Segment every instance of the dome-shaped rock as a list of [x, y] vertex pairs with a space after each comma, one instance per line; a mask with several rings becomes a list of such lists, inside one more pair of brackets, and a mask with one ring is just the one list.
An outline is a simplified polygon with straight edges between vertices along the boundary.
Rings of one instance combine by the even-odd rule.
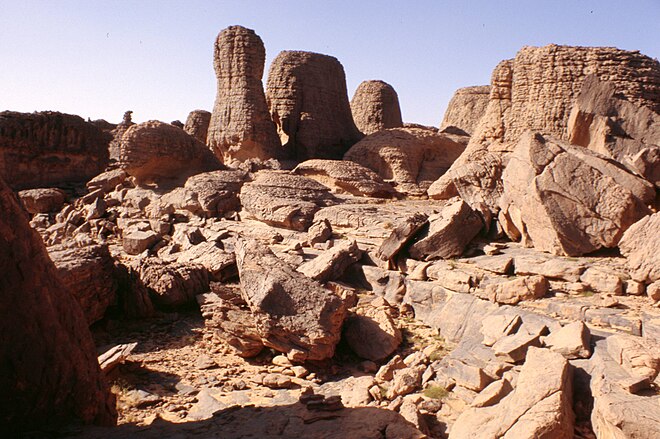
[[403, 124], [399, 102], [397, 93], [392, 86], [383, 81], [377, 80], [369, 80], [361, 83], [356, 90], [350, 104], [353, 118], [358, 129], [363, 133], [367, 135], [383, 129], [401, 127]]

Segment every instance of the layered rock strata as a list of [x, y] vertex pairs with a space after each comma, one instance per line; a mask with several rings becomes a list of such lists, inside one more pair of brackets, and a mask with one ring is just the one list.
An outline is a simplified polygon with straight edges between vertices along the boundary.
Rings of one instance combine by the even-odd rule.
[[267, 85], [267, 100], [272, 119], [275, 123], [283, 146], [289, 158], [299, 161], [317, 158], [328, 159], [341, 159], [345, 152], [362, 137], [353, 120], [347, 94], [346, 81], [343, 67], [337, 59], [331, 56], [301, 51], [282, 51], [273, 61], [269, 71]]
[[262, 81], [265, 59], [265, 49], [261, 38], [252, 30], [239, 26], [231, 26], [221, 31], [216, 40], [214, 52], [214, 66], [217, 79], [217, 94], [208, 131], [207, 143], [221, 161], [228, 162], [235, 160], [243, 161], [250, 158], [268, 159], [273, 158], [283, 158], [275, 126], [271, 120], [264, 93]]
[[379, 131], [383, 129], [401, 127], [403, 124], [399, 102], [397, 93], [391, 85], [379, 80], [364, 81], [358, 86], [350, 103], [353, 118], [358, 129], [366, 135]]

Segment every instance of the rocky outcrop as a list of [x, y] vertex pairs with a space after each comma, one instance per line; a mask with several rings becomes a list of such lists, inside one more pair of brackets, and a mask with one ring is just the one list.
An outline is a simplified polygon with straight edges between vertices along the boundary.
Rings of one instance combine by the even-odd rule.
[[90, 325], [104, 317], [106, 309], [116, 301], [116, 285], [113, 275], [114, 267], [113, 260], [106, 245], [91, 245], [83, 248], [75, 248], [63, 249], [53, 248], [49, 249], [49, 255], [56, 267], [61, 279], [68, 290], [76, 299], [80, 305]]
[[313, 179], [330, 188], [335, 192], [340, 193], [347, 193], [358, 196], [363, 196], [381, 198], [389, 198], [394, 196], [396, 192], [390, 184], [386, 183], [372, 170], [352, 161], [344, 160], [325, 160], [315, 159], [306, 161], [297, 165], [293, 172], [300, 175]]
[[184, 125], [183, 130], [203, 144], [207, 144], [207, 136], [212, 115], [210, 112], [203, 110], [192, 110], [189, 114]]
[[283, 146], [289, 158], [301, 161], [317, 158], [328, 159], [341, 159], [345, 152], [362, 137], [354, 123], [348, 99], [344, 69], [338, 60], [332, 56], [300, 51], [282, 51], [273, 61], [269, 71], [267, 85], [267, 100], [272, 119], [275, 123]]
[[355, 241], [351, 241], [345, 240], [334, 245], [331, 249], [327, 250], [315, 258], [300, 265], [297, 269], [297, 271], [314, 280], [323, 283], [340, 278], [349, 266], [359, 260], [362, 256], [362, 252]]
[[490, 94], [490, 86], [474, 86], [457, 89], [449, 103], [440, 126], [441, 131], [451, 127], [457, 128], [469, 134], [473, 133], [487, 106]]
[[655, 191], [652, 185], [599, 155], [584, 148], [572, 146], [558, 141], [548, 140], [537, 134], [529, 133], [521, 138], [503, 174], [503, 184], [504, 192], [500, 202], [501, 209], [500, 220], [508, 236], [515, 240], [522, 239], [523, 244], [558, 255], [577, 256], [594, 251], [600, 248], [617, 246], [625, 230], [648, 213], [646, 204], [655, 198]]
[[4, 298], [0, 302], [0, 384], [3, 390], [0, 396], [0, 427], [6, 435], [12, 436], [18, 431], [37, 428], [48, 424], [66, 422], [76, 417], [86, 422], [114, 424], [116, 417], [114, 402], [101, 376], [94, 345], [85, 317], [77, 302], [62, 282], [37, 232], [31, 229], [25, 215], [11, 191], [0, 178], [0, 265], [3, 273], [0, 277], [0, 289]]
[[300, 362], [307, 360], [324, 360], [332, 357], [341, 334], [341, 329], [346, 313], [346, 305], [341, 298], [295, 270], [283, 261], [279, 259], [266, 247], [253, 240], [239, 240], [236, 247], [236, 256], [243, 298], [251, 310], [264, 345], [287, 354], [290, 360]]
[[550, 437], [560, 439], [573, 438], [573, 429], [574, 415], [572, 409], [572, 375], [569, 363], [559, 354], [547, 350], [530, 347], [514, 391], [494, 406], [473, 408], [469, 409], [459, 416], [451, 430], [450, 437], [454, 439], [484, 437], [506, 437], [517, 438]]
[[282, 158], [282, 151], [275, 127], [270, 117], [264, 93], [262, 81], [265, 59], [265, 49], [261, 38], [252, 30], [239, 26], [231, 26], [221, 31], [216, 40], [214, 54], [214, 66], [217, 79], [217, 93], [208, 133], [207, 143], [221, 161], [226, 162], [234, 160]]
[[184, 188], [192, 193], [200, 208], [194, 212], [200, 216], [211, 217], [221, 217], [227, 213], [240, 210], [240, 203], [238, 194], [246, 178], [245, 172], [234, 170], [220, 170], [194, 175], [187, 179]]
[[20, 200], [27, 211], [32, 214], [41, 213], [46, 213], [59, 211], [62, 207], [66, 199], [66, 195], [62, 190], [54, 188], [41, 188], [39, 189], [31, 189], [20, 191], [18, 193]]
[[109, 133], [112, 135], [112, 139], [110, 142], [108, 147], [110, 160], [114, 162], [119, 161], [120, 151], [120, 146], [123, 135], [129, 128], [135, 124], [132, 120], [132, 114], [133, 112], [129, 110], [124, 113], [122, 121]]
[[150, 121], [134, 125], [127, 129], [121, 140], [119, 161], [122, 168], [140, 183], [171, 181], [180, 180], [197, 173], [214, 169], [218, 169], [220, 165], [203, 143], [201, 143], [181, 129], [166, 123], [157, 121]]
[[181, 306], [193, 301], [197, 295], [207, 292], [209, 288], [208, 272], [203, 266], [190, 263], [166, 263], [154, 258], [150, 258], [140, 261], [138, 269], [140, 280], [147, 289], [155, 304], [170, 307]]
[[395, 128], [403, 126], [401, 112], [397, 93], [391, 85], [379, 80], [369, 80], [363, 82], [358, 86], [350, 103], [353, 118], [358, 129], [366, 135], [388, 128]]
[[408, 250], [411, 257], [420, 260], [429, 260], [439, 258], [445, 259], [460, 256], [469, 242], [477, 235], [484, 225], [478, 216], [463, 200], [456, 199], [445, 207], [438, 214], [430, 215], [428, 219], [429, 225], [428, 230], [422, 232], [414, 244]]
[[[568, 138], [572, 144], [583, 146], [613, 158], [656, 185], [660, 184], [660, 132], [660, 115], [647, 107], [640, 107], [620, 97], [613, 82], [599, 80], [597, 76], [591, 75], [584, 80], [581, 90], [572, 109], [568, 122]], [[643, 160], [651, 155], [655, 158]]]
[[334, 198], [327, 187], [311, 179], [302, 176], [272, 171], [260, 171], [252, 182], [243, 185], [240, 194], [240, 198], [243, 209], [251, 214], [255, 218], [268, 224], [300, 231], [305, 231], [311, 225], [315, 213], [322, 207], [334, 204]]
[[641, 54], [609, 47], [578, 47], [550, 45], [542, 47], [523, 47], [513, 60], [504, 61], [493, 74], [491, 96], [481, 125], [474, 133], [476, 142], [492, 141], [515, 142], [527, 129], [568, 140], [568, 122], [571, 109], [586, 77], [591, 73], [602, 80], [610, 80], [622, 97], [639, 106], [644, 106], [655, 112], [660, 112], [660, 62]]
[[660, 230], [660, 213], [657, 212], [653, 214], [645, 217], [631, 226], [623, 235], [619, 244], [620, 251], [627, 259], [627, 265], [630, 270], [631, 277], [635, 280], [644, 283], [652, 283], [660, 280], [660, 241], [657, 236]]
[[353, 161], [374, 171], [384, 180], [392, 183], [397, 191], [410, 195], [424, 195], [428, 187], [442, 175], [463, 152], [469, 138], [464, 136], [445, 134], [440, 134], [435, 130], [430, 130], [418, 128], [395, 128], [377, 132], [366, 137], [356, 144], [345, 154], [344, 159]]
[[64, 183], [83, 183], [104, 170], [109, 161], [108, 150], [110, 135], [102, 131], [92, 123], [86, 122], [78, 116], [55, 112], [23, 113], [5, 111], [0, 113], [0, 175], [13, 190], [53, 186]]

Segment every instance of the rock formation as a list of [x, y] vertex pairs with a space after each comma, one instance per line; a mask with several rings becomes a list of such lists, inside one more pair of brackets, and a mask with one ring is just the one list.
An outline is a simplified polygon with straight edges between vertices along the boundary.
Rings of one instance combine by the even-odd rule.
[[366, 135], [388, 128], [395, 128], [403, 126], [403, 123], [397, 94], [393, 87], [383, 81], [377, 80], [369, 80], [361, 83], [356, 90], [350, 104], [353, 118], [358, 129]]
[[624, 231], [648, 212], [646, 205], [655, 198], [655, 190], [648, 182], [627, 172], [604, 157], [586, 149], [547, 139], [530, 132], [521, 138], [503, 174], [503, 195], [500, 201], [500, 222], [511, 239], [521, 239], [524, 244], [555, 254], [577, 256], [594, 251], [600, 248], [617, 246]]
[[327, 187], [309, 178], [270, 171], [260, 171], [253, 182], [245, 184], [241, 190], [240, 197], [243, 208], [257, 219], [275, 226], [289, 228], [294, 230], [305, 231], [311, 225], [314, 215], [320, 208], [334, 203], [334, 198]]
[[312, 280], [294, 270], [284, 262], [280, 260], [266, 247], [250, 240], [238, 241], [236, 254], [243, 298], [251, 310], [264, 345], [285, 353], [292, 361], [319, 360], [331, 358], [341, 335], [341, 329], [346, 313], [346, 306], [341, 298]]
[[208, 132], [207, 143], [221, 161], [226, 162], [233, 160], [243, 161], [250, 158], [268, 159], [282, 157], [282, 151], [275, 127], [270, 117], [266, 103], [262, 82], [265, 59], [265, 49], [261, 38], [253, 31], [240, 26], [231, 26], [219, 33], [215, 43], [214, 64], [217, 80], [217, 94]]
[[17, 192], [23, 205], [29, 213], [33, 214], [38, 213], [58, 212], [62, 207], [66, 199], [66, 195], [61, 189], [47, 188], [42, 188], [40, 189], [29, 189]]
[[299, 161], [316, 158], [329, 159], [341, 159], [345, 152], [360, 139], [361, 135], [354, 123], [348, 99], [344, 69], [336, 58], [322, 54], [298, 51], [282, 51], [273, 61], [269, 71], [267, 85], [267, 100], [272, 119], [275, 123], [283, 146], [289, 158]]
[[30, 113], [0, 112], [0, 175], [14, 190], [52, 186], [64, 183], [83, 183], [103, 171], [108, 164], [108, 145], [110, 137], [94, 125], [77, 116], [54, 112]]
[[386, 183], [373, 171], [357, 163], [346, 160], [328, 160], [314, 159], [303, 162], [297, 165], [293, 172], [300, 175], [313, 179], [330, 188], [335, 192], [352, 194], [358, 196], [363, 196], [381, 198], [391, 198], [397, 193], [390, 184]]
[[203, 144], [207, 144], [207, 136], [212, 115], [210, 112], [203, 110], [194, 110], [189, 113], [183, 130]]
[[570, 114], [568, 125], [568, 138], [572, 144], [583, 146], [613, 158], [657, 186], [660, 186], [660, 115], [647, 107], [635, 105], [618, 95], [614, 83], [599, 80], [594, 74], [586, 78]]
[[660, 280], [660, 242], [658, 239], [658, 235], [660, 228], [660, 213], [655, 213], [645, 217], [631, 226], [624, 234], [619, 243], [619, 247], [623, 255], [627, 257], [627, 263], [631, 273], [632, 278], [639, 282], [648, 283], [652, 283]]
[[124, 113], [122, 120], [110, 133], [113, 137], [108, 147], [110, 160], [115, 162], [119, 160], [120, 150], [120, 145], [122, 137], [126, 130], [135, 124], [132, 120], [132, 111], [129, 110]]
[[423, 195], [428, 187], [443, 174], [461, 154], [464, 150], [468, 139], [466, 136], [459, 136], [447, 134], [440, 134], [436, 131], [417, 128], [395, 128], [377, 132], [366, 137], [356, 144], [345, 154], [344, 159], [353, 161], [374, 171], [384, 180], [392, 183], [397, 191], [411, 195]]
[[9, 188], [0, 178], [0, 263], [3, 273], [0, 277], [0, 290], [3, 296], [0, 306], [0, 383], [3, 389], [0, 399], [0, 427], [5, 434], [11, 435], [14, 430], [32, 429], [48, 424], [65, 422], [74, 418], [87, 422], [114, 424], [116, 417], [114, 403], [101, 376], [93, 341], [84, 316], [78, 304], [62, 282], [38, 234], [30, 228], [26, 217]]
[[473, 86], [457, 89], [450, 101], [440, 126], [441, 131], [451, 127], [455, 127], [469, 134], [473, 133], [487, 106], [490, 94], [490, 86]]
[[134, 177], [140, 182], [147, 182], [182, 179], [199, 172], [217, 169], [221, 166], [204, 145], [177, 127], [158, 121], [150, 121], [131, 126], [123, 135], [120, 146], [120, 166], [130, 175]]

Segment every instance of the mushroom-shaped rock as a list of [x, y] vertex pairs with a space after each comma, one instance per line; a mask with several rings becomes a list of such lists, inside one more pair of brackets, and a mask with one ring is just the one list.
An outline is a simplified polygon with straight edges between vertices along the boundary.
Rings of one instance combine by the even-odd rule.
[[265, 60], [265, 49], [261, 38], [252, 30], [239, 26], [231, 26], [220, 32], [215, 42], [214, 65], [217, 81], [217, 94], [208, 131], [208, 144], [221, 161], [226, 162], [233, 160], [243, 161], [252, 158], [266, 159], [281, 158], [282, 151], [275, 126], [271, 120], [266, 103], [262, 82]]
[[468, 136], [441, 134], [434, 130], [417, 128], [394, 128], [374, 133], [366, 137], [352, 147], [345, 155], [344, 159], [356, 162], [374, 171], [386, 181], [390, 181], [394, 184], [397, 191], [410, 195], [424, 195], [428, 187], [443, 174], [462, 153], [468, 141]]
[[210, 112], [203, 110], [192, 110], [189, 114], [183, 127], [184, 131], [202, 143], [207, 144], [207, 136], [212, 115]]
[[648, 213], [647, 205], [655, 196], [654, 187], [646, 181], [632, 174], [603, 156], [590, 150], [547, 139], [538, 134], [529, 132], [520, 139], [503, 174], [503, 194], [500, 200], [500, 222], [511, 239], [521, 239], [525, 245], [557, 255], [579, 256], [604, 247], [616, 247], [624, 232], [634, 223]]
[[161, 121], [149, 121], [140, 124], [134, 125], [127, 129], [122, 138], [120, 145], [120, 165], [128, 174], [136, 178], [138, 182], [155, 182], [184, 179], [189, 176], [206, 170], [217, 169], [220, 165], [210, 152], [206, 146], [179, 128]]
[[273, 60], [269, 72], [267, 84], [267, 100], [272, 119], [275, 123], [284, 148], [291, 159], [299, 161], [316, 158], [331, 159], [341, 159], [345, 152], [362, 137], [353, 120], [348, 99], [344, 69], [339, 61], [331, 56], [301, 51], [283, 51]]
[[277, 171], [260, 171], [254, 181], [243, 185], [240, 194], [241, 203], [244, 209], [258, 220], [274, 226], [282, 227], [305, 232], [311, 224], [315, 213], [322, 207], [335, 204], [335, 198], [327, 187], [309, 178]]
[[243, 298], [252, 312], [264, 345], [285, 353], [292, 361], [321, 360], [331, 358], [340, 338], [342, 325], [346, 314], [346, 305], [340, 297], [304, 275], [295, 271], [292, 267], [278, 258], [266, 247], [253, 240], [238, 240], [236, 247], [236, 256]]
[[77, 418], [87, 422], [114, 424], [116, 417], [113, 400], [101, 376], [93, 340], [84, 315], [76, 300], [62, 282], [37, 232], [32, 230], [12, 191], [0, 180], [0, 265], [2, 269], [0, 288], [2, 295], [0, 302], [0, 385], [3, 390], [0, 396], [0, 426], [5, 436], [16, 437], [18, 432]]
[[330, 188], [335, 192], [340, 193], [347, 193], [358, 196], [364, 196], [380, 198], [389, 198], [394, 196], [396, 192], [390, 184], [386, 183], [372, 170], [352, 161], [344, 160], [330, 160], [314, 159], [303, 162], [297, 165], [293, 172], [315, 180]]
[[469, 134], [473, 133], [487, 106], [490, 93], [490, 86], [473, 86], [458, 89], [450, 101], [447, 108], [443, 119], [440, 125], [440, 131], [450, 127], [455, 127]]
[[363, 81], [357, 88], [350, 104], [353, 118], [358, 129], [363, 133], [367, 135], [383, 129], [401, 127], [403, 124], [399, 102], [397, 93], [391, 85], [379, 80], [370, 80], [368, 81]]
[[111, 137], [92, 123], [86, 122], [78, 116], [55, 112], [23, 113], [5, 111], [0, 113], [0, 175], [14, 190], [45, 187], [65, 183], [83, 183], [103, 171], [109, 162], [108, 147]]

